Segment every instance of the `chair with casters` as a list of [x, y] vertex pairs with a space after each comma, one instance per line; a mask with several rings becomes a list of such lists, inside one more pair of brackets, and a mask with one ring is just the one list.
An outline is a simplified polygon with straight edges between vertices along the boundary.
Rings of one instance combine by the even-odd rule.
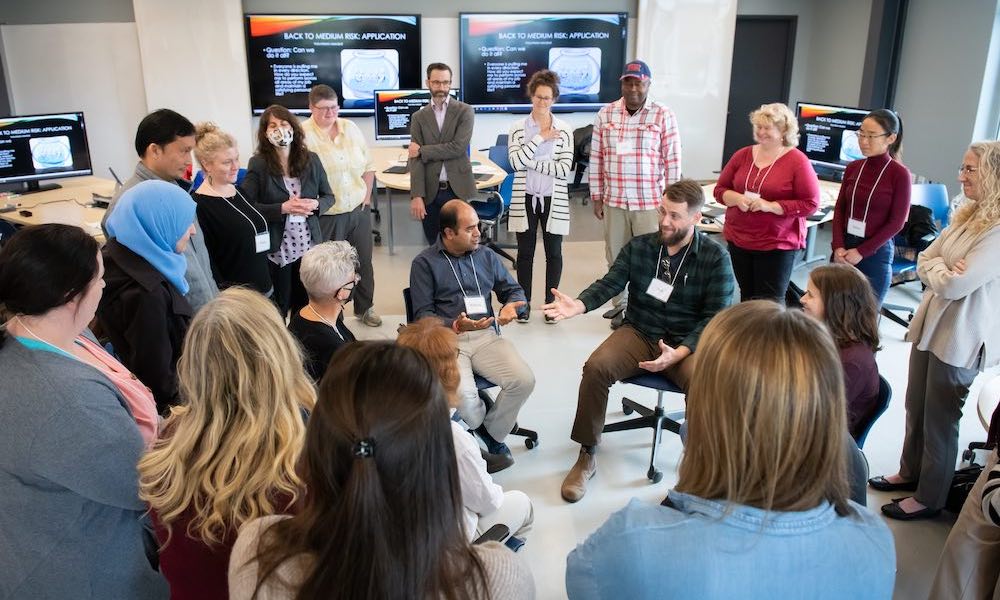
[[486, 198], [482, 200], [473, 200], [469, 203], [476, 211], [480, 221], [480, 228], [483, 234], [482, 243], [504, 258], [515, 264], [515, 259], [497, 240], [499, 225], [506, 216], [511, 203], [514, 175], [509, 172], [500, 185], [498, 190], [488, 192]]
[[[911, 188], [911, 206], [920, 206], [929, 209], [938, 232], [948, 226], [950, 204], [946, 186], [940, 183], [929, 183], [927, 184], [913, 184]], [[922, 237], [916, 245], [901, 235], [897, 235], [895, 239], [897, 244], [892, 263], [892, 287], [912, 281], [915, 276], [917, 262], [916, 255], [930, 244], [939, 234], [933, 233]], [[881, 315], [906, 328], [914, 315], [915, 307], [885, 302], [880, 309]], [[908, 314], [905, 319], [893, 311], [900, 311]]]
[[605, 425], [602, 432], [606, 433], [647, 428], [653, 429], [653, 441], [647, 478], [653, 483], [659, 483], [662, 479], [663, 473], [655, 467], [655, 463], [663, 429], [667, 429], [676, 434], [680, 433], [681, 424], [685, 414], [684, 409], [667, 413], [663, 405], [663, 397], [666, 392], [684, 394], [683, 390], [672, 381], [660, 373], [644, 373], [621, 380], [621, 383], [653, 389], [657, 392], [657, 406], [652, 409], [626, 397], [622, 401], [623, 412], [627, 415], [637, 412], [640, 417]]
[[587, 205], [589, 200], [589, 186], [582, 183], [583, 174], [589, 166], [590, 153], [593, 131], [593, 125], [591, 124], [574, 130], [573, 134], [574, 140], [574, 152], [573, 161], [574, 179], [570, 186], [571, 194], [579, 191], [583, 191], [582, 205]]
[[[488, 390], [499, 387], [494, 383], [478, 374], [474, 374], [475, 382], [478, 394], [485, 406], [487, 413], [492, 408], [494, 401]], [[515, 423], [510, 434], [525, 438], [525, 447], [530, 450], [536, 448], [540, 443], [538, 434], [536, 431], [520, 427], [518, 423]], [[410, 288], [404, 288], [403, 294], [405, 313], [407, 323], [413, 322], [414, 316]]]
[[863, 449], [865, 441], [873, 425], [878, 419], [887, 409], [890, 403], [892, 396], [892, 388], [888, 381], [881, 375], [879, 375], [879, 391], [877, 404], [875, 410], [864, 425], [859, 435], [855, 440], [859, 449]]

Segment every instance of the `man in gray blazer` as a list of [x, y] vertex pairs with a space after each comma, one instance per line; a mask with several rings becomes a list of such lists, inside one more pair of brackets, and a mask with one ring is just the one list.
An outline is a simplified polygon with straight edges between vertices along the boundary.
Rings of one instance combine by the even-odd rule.
[[474, 114], [470, 106], [451, 97], [452, 70], [445, 63], [431, 63], [427, 68], [427, 87], [431, 91], [432, 101], [413, 115], [410, 126], [409, 163], [411, 190], [411, 215], [421, 222], [428, 245], [435, 243], [439, 230], [439, 216], [442, 205], [453, 198], [470, 199], [476, 195], [476, 187], [468, 152], [473, 130]]

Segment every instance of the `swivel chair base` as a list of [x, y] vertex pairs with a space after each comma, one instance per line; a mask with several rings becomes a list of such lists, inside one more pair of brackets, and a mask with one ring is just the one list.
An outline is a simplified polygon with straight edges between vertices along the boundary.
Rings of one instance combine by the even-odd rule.
[[624, 421], [606, 424], [602, 429], [602, 433], [650, 428], [653, 430], [653, 440], [647, 477], [654, 485], [662, 480], [663, 474], [655, 465], [658, 449], [662, 440], [662, 431], [665, 429], [679, 435], [681, 424], [685, 414], [684, 410], [668, 412], [663, 408], [663, 396], [664, 392], [684, 393], [673, 382], [657, 374], [641, 374], [621, 381], [657, 390], [657, 404], [655, 408], [649, 408], [629, 398], [622, 398], [622, 410], [627, 416], [635, 412], [642, 416]]

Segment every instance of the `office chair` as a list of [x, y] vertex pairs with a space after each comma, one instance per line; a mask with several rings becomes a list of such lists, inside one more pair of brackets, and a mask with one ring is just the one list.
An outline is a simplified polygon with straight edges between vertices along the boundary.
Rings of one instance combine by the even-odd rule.
[[873, 413], [869, 419], [864, 425], [856, 441], [859, 449], [863, 449], [866, 438], [872, 427], [877, 420], [888, 408], [892, 395], [892, 390], [890, 384], [883, 376], [879, 375], [879, 392], [877, 404]]
[[655, 463], [663, 429], [667, 429], [676, 434], [680, 434], [680, 429], [685, 413], [684, 409], [667, 413], [663, 405], [663, 396], [665, 392], [684, 394], [682, 389], [661, 373], [644, 373], [621, 380], [622, 383], [653, 389], [657, 391], [657, 406], [651, 409], [628, 398], [623, 398], [622, 402], [623, 412], [627, 415], [637, 412], [642, 416], [624, 421], [606, 424], [602, 430], [603, 433], [649, 428], [653, 429], [653, 441], [647, 478], [654, 484], [662, 480], [663, 473], [655, 467]]
[[470, 205], [475, 209], [480, 220], [480, 228], [483, 234], [482, 243], [504, 258], [515, 264], [515, 259], [497, 240], [499, 225], [506, 216], [511, 202], [514, 177], [513, 173], [508, 173], [500, 185], [498, 190], [489, 192], [484, 200], [471, 200]]
[[[489, 390], [498, 387], [498, 386], [484, 377], [474, 373], [475, 382], [478, 394], [486, 407], [487, 413], [491, 409], [494, 403], [492, 396], [489, 394]], [[520, 427], [516, 422], [510, 433], [512, 435], [520, 436], [525, 438], [525, 447], [530, 450], [540, 445], [538, 433], [536, 431]], [[403, 297], [407, 323], [413, 322], [414, 316], [410, 288], [406, 287], [403, 291]]]
[[989, 380], [981, 389], [977, 401], [977, 410], [980, 421], [987, 433], [986, 441], [980, 442], [971, 442], [962, 454], [962, 459], [972, 465], [976, 464], [975, 450], [992, 450], [997, 447], [997, 441], [1000, 436], [1000, 374]]
[[573, 161], [574, 179], [570, 187], [572, 192], [583, 191], [582, 205], [587, 205], [589, 198], [589, 186], [581, 184], [584, 173], [589, 166], [589, 161], [593, 130], [593, 125], [591, 124], [574, 130], [573, 134], [574, 138], [574, 154]]
[[[914, 184], [911, 189], [911, 206], [921, 206], [929, 209], [939, 232], [949, 225], [949, 201], [946, 185], [938, 183]], [[909, 246], [910, 242], [898, 234], [895, 239], [897, 244], [892, 263], [892, 281], [890, 288], [913, 280], [906, 275], [915, 273], [917, 264], [916, 255], [925, 248], [936, 238], [938, 234], [930, 234], [921, 239], [919, 246]], [[907, 328], [915, 313], [915, 307], [888, 303], [883, 303], [880, 311], [882, 315], [902, 326]], [[905, 320], [892, 311], [903, 311], [908, 315]]]

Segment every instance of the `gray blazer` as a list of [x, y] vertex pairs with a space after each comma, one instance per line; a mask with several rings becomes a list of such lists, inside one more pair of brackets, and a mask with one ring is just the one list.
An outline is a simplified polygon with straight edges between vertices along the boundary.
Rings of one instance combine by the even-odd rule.
[[453, 98], [448, 103], [442, 128], [439, 130], [433, 110], [430, 104], [417, 111], [411, 119], [411, 140], [420, 145], [420, 155], [409, 160], [411, 198], [422, 197], [426, 204], [433, 202], [437, 194], [442, 166], [446, 168], [449, 182], [457, 197], [468, 200], [476, 197], [477, 191], [468, 153], [474, 125], [474, 114], [471, 106]]

